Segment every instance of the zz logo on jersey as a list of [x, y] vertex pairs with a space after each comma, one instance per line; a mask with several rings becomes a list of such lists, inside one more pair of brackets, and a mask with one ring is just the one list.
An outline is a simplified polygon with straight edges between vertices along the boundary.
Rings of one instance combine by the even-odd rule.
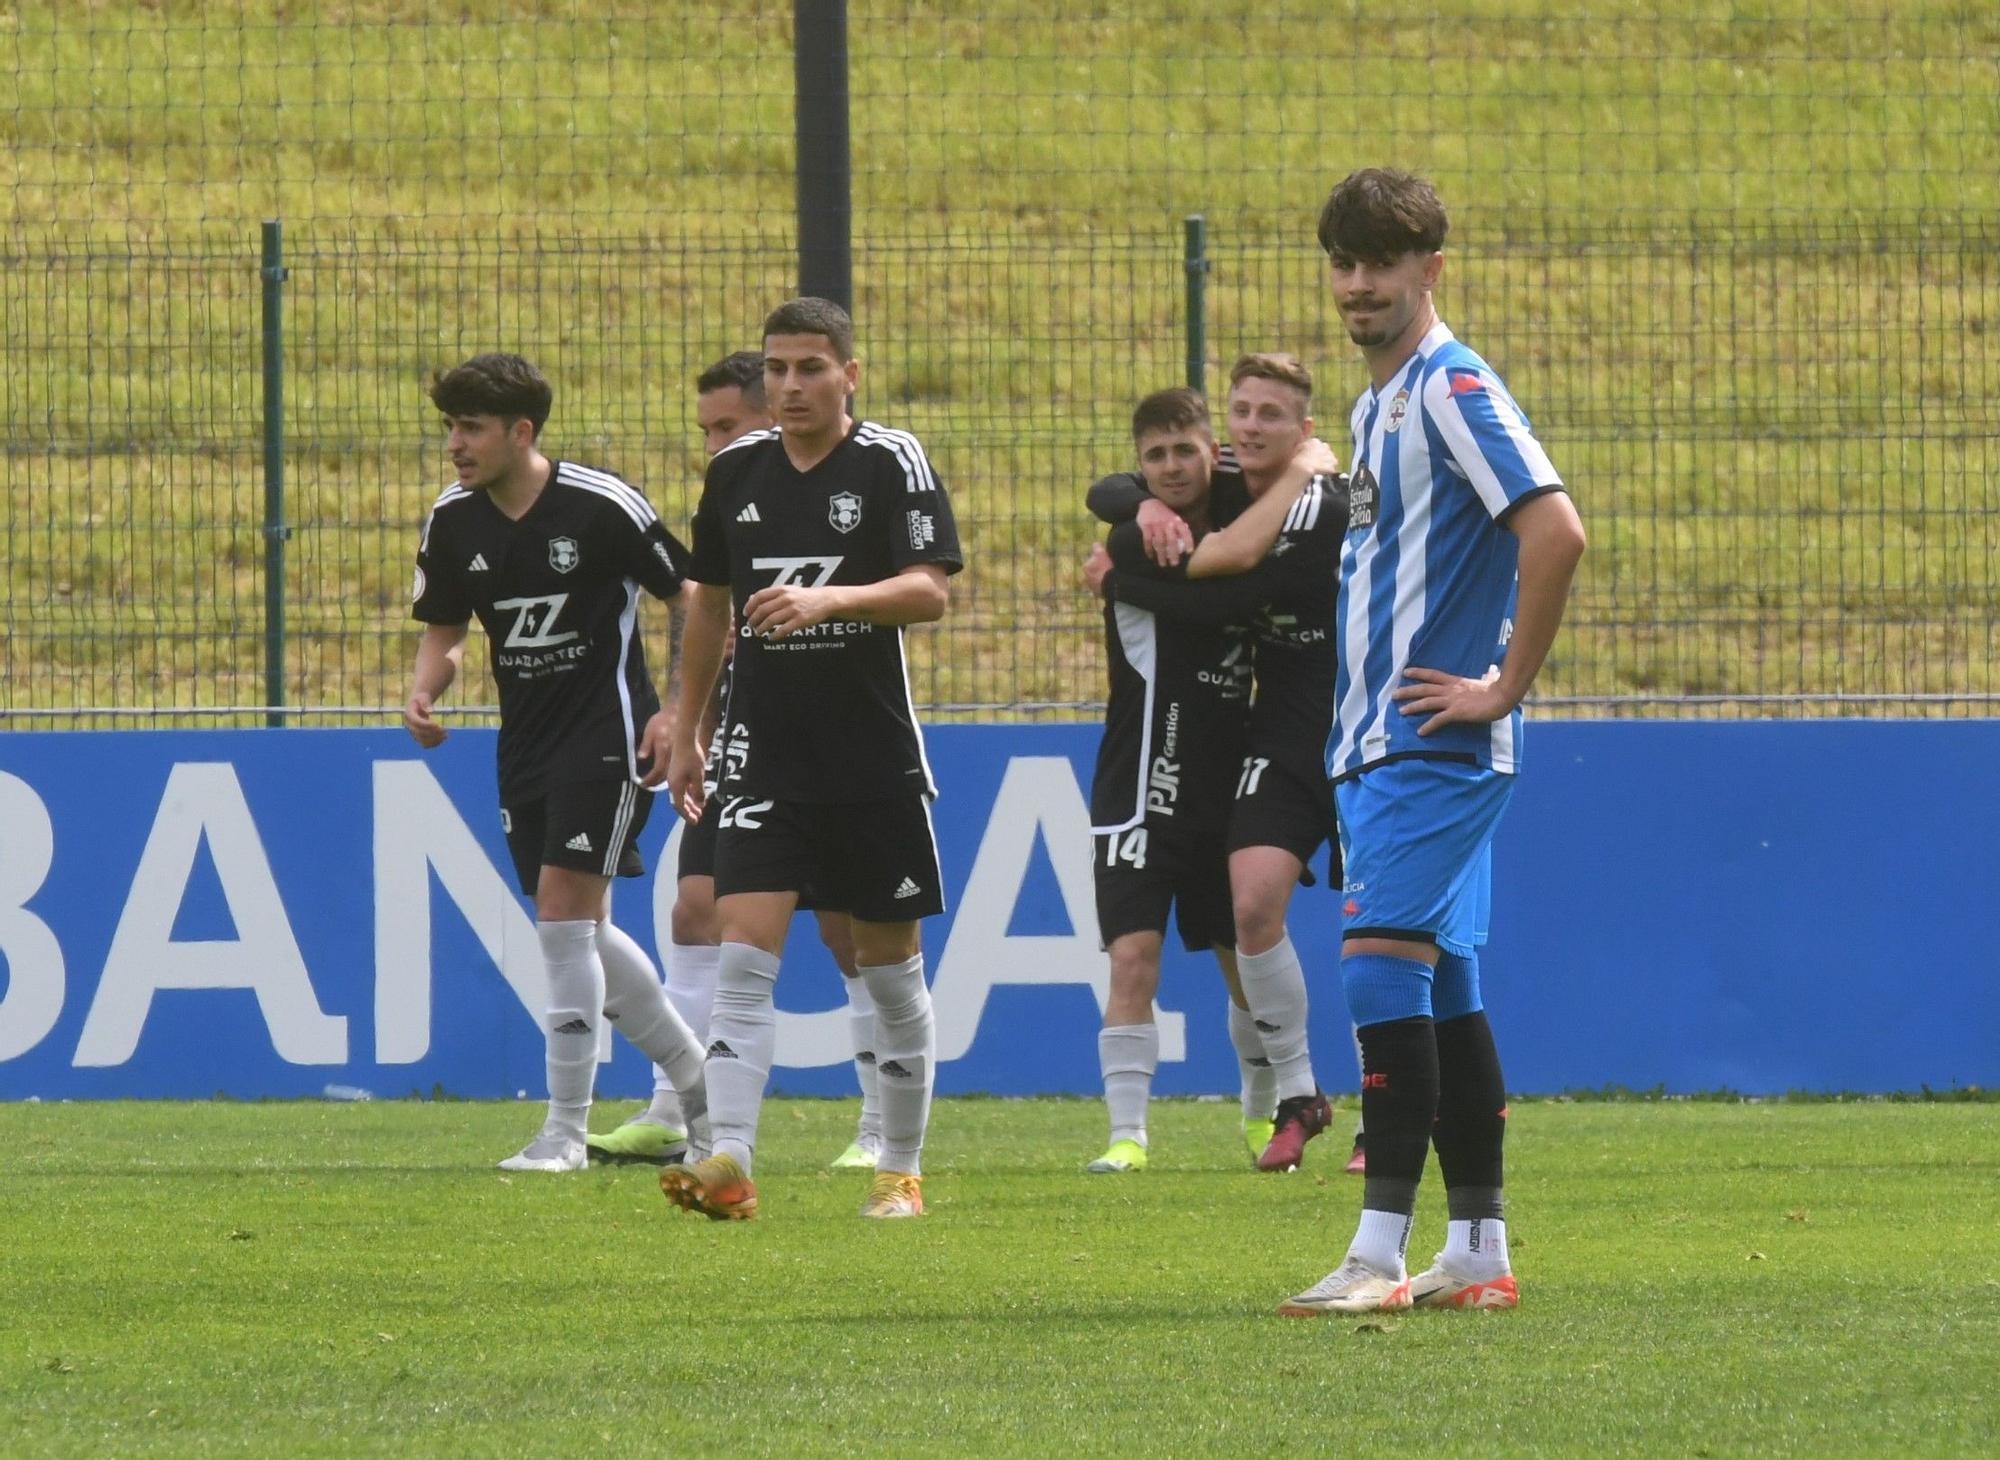
[[758, 830], [763, 828], [762, 814], [774, 808], [774, 802], [770, 800], [753, 801], [748, 797], [731, 797], [725, 804], [719, 823], [720, 828], [734, 827], [749, 830]]
[[572, 537], [562, 536], [549, 541], [549, 560], [551, 567], [560, 573], [568, 573], [580, 564], [580, 551], [576, 542]]
[[494, 609], [513, 609], [517, 615], [504, 643], [506, 648], [545, 648], [555, 646], [580, 637], [574, 630], [556, 634], [552, 630], [567, 600], [567, 593], [546, 596], [515, 598], [494, 602]]
[[797, 585], [811, 587], [825, 586], [831, 579], [845, 557], [756, 557], [752, 559], [752, 568], [759, 571], [770, 571], [775, 574], [771, 586]]
[[860, 523], [862, 514], [862, 500], [858, 495], [850, 492], [841, 492], [832, 496], [829, 502], [829, 522], [838, 531], [844, 534], [852, 532]]

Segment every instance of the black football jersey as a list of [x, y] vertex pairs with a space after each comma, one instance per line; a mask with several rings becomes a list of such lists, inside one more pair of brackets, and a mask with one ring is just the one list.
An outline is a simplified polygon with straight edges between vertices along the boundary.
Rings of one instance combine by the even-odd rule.
[[1339, 557], [1347, 523], [1348, 486], [1345, 477], [1315, 477], [1291, 508], [1270, 553], [1255, 568], [1243, 574], [1195, 580], [1186, 577], [1185, 564], [1165, 570], [1146, 558], [1135, 537], [1115, 535], [1114, 570], [1106, 579], [1106, 596], [1191, 625], [1249, 624], [1253, 640], [1255, 686], [1249, 722], [1250, 752], [1296, 768], [1300, 775], [1323, 775], [1327, 739], [1331, 728], [1337, 648], [1334, 633]]
[[636, 627], [639, 590], [667, 600], [681, 591], [687, 551], [665, 528], [641, 492], [613, 474], [558, 460], [543, 491], [518, 522], [507, 518], [484, 492], [453, 485], [438, 498], [422, 531], [413, 594], [413, 616], [429, 624], [463, 624], [476, 615], [486, 632], [501, 711], [497, 768], [503, 803], [535, 796], [555, 785], [597, 779], [638, 778], [637, 737], [659, 704]]
[[[1108, 595], [1105, 610], [1109, 695], [1093, 780], [1091, 804], [1093, 831], [1102, 834], [1144, 825], [1157, 833], [1220, 836], [1245, 750], [1245, 715], [1252, 678], [1247, 630], [1237, 624], [1173, 620]], [[1114, 528], [1111, 538], [1114, 560], [1143, 550], [1135, 523]]]
[[790, 461], [777, 430], [753, 432], [728, 445], [711, 460], [694, 521], [690, 578], [732, 589], [736, 635], [722, 736], [721, 792], [808, 802], [849, 802], [935, 791], [910, 691], [901, 627], [830, 620], [781, 639], [765, 639], [749, 629], [743, 611], [750, 594], [774, 585], [833, 586], [876, 583], [918, 564], [934, 564], [954, 574], [963, 566], [959, 541], [945, 488], [914, 435], [859, 420], [828, 456], [803, 474]]

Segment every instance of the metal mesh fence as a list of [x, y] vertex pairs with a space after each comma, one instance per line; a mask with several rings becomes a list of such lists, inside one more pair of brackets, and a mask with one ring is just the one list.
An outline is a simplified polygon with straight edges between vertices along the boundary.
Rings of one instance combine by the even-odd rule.
[[[1302, 0], [1116, 8], [1005, 0], [968, 17], [948, 5], [859, 0], [850, 7], [861, 410], [921, 435], [954, 493], [970, 558], [945, 624], [911, 636], [918, 698], [978, 716], [1067, 711], [1102, 697], [1100, 625], [1078, 582], [1085, 484], [1126, 460], [1129, 403], [1184, 374], [1182, 215], [1209, 216], [1208, 383], [1241, 348], [1294, 349], [1322, 380], [1318, 417], [1337, 442], [1361, 371], [1329, 305], [1310, 227], [1324, 190], [1351, 166], [1387, 159], [1432, 174], [1454, 212], [1442, 313], [1507, 376], [1574, 488], [1594, 541], [1542, 697], [1659, 713], [1984, 712], [1995, 693], [2000, 351], [2000, 19], [1945, 5], [1457, 3], [1367, 18]], [[520, 349], [557, 384], [550, 449], [623, 472], [683, 521], [701, 480], [690, 383], [703, 364], [743, 345], [793, 282], [791, 24], [749, 6], [612, 3], [410, 5], [100, 4], [0, 15], [0, 63], [16, 102], [0, 109], [0, 398], [7, 422], [0, 712], [19, 725], [103, 723], [264, 703], [258, 218], [286, 219], [287, 703], [314, 712], [400, 702], [413, 640], [405, 600], [416, 527], [445, 475], [423, 375], [483, 348]], [[453, 697], [490, 699], [477, 673]]]

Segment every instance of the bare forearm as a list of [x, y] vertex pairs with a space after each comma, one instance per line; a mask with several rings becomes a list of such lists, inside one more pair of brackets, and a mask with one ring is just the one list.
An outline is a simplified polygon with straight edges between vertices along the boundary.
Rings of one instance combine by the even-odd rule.
[[1226, 527], [1208, 534], [1196, 547], [1186, 566], [1189, 578], [1204, 578], [1244, 572], [1257, 565], [1270, 551], [1282, 529], [1286, 517], [1313, 474], [1296, 461], [1287, 468], [1283, 476]]
[[730, 619], [730, 596], [727, 587], [691, 583], [683, 596], [688, 597], [682, 634], [677, 705], [678, 724], [691, 734], [699, 724], [715, 688], [727, 644]]
[[1535, 517], [1514, 527], [1520, 539], [1518, 567], [1519, 581], [1513, 628], [1500, 678], [1500, 686], [1513, 704], [1518, 704], [1531, 688], [1559, 630], [1575, 570], [1586, 546], [1581, 523], [1566, 495], [1557, 493], [1521, 509]]
[[906, 571], [875, 583], [835, 588], [829, 619], [843, 619], [889, 626], [900, 626], [941, 620], [948, 604], [948, 592], [942, 570]]
[[685, 587], [682, 593], [667, 602], [669, 617], [666, 648], [666, 687], [663, 699], [665, 703], [678, 705], [683, 667], [685, 629], [689, 592]]
[[419, 642], [410, 692], [412, 696], [423, 695], [434, 701], [443, 695], [454, 681], [462, 662], [466, 628], [431, 625], [426, 627]]

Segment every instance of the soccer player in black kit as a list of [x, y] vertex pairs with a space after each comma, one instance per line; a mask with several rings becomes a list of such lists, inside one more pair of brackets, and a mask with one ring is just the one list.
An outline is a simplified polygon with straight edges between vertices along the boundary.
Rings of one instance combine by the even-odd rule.
[[[702, 815], [684, 825], [679, 846], [677, 892], [671, 915], [671, 940], [666, 977], [667, 996], [705, 1047], [718, 973], [720, 930], [714, 895], [714, 852], [721, 801], [712, 796]], [[855, 1140], [829, 1164], [831, 1169], [873, 1171], [880, 1145], [880, 1115], [875, 1054], [875, 1010], [867, 989], [856, 973], [849, 920], [843, 912], [820, 911], [817, 920], [820, 937], [841, 972], [856, 1074], [863, 1095]], [[714, 363], [696, 378], [696, 417], [709, 456], [751, 431], [772, 429], [761, 351], [738, 351]], [[613, 1131], [586, 1137], [592, 1158], [666, 1164], [686, 1152], [686, 1125], [669, 1074], [657, 1068], [651, 1103]], [[698, 736], [711, 750], [705, 788], [711, 790], [722, 738], [713, 736], [727, 691], [726, 667], [703, 714]]]
[[548, 980], [547, 1037], [548, 1116], [542, 1131], [501, 1169], [561, 1173], [586, 1165], [585, 1136], [602, 1020], [609, 1020], [672, 1077], [697, 1144], [706, 1137], [702, 1046], [669, 1003], [648, 955], [610, 921], [610, 878], [644, 873], [634, 844], [652, 803], [640, 776], [666, 761], [668, 730], [636, 630], [640, 590], [671, 600], [681, 592], [685, 549], [666, 531], [642, 493], [613, 474], [542, 455], [537, 442], [551, 409], [552, 390], [536, 368], [515, 354], [483, 354], [433, 379], [430, 395], [449, 427], [448, 449], [459, 479], [436, 500], [421, 535], [413, 593], [413, 616], [425, 623], [403, 723], [421, 747], [433, 748], [447, 736], [434, 711], [462, 661], [469, 620], [476, 615], [486, 632], [501, 703], [498, 767], [501, 820], [522, 891], [533, 898]]
[[[1252, 1138], [1260, 1170], [1286, 1171], [1299, 1165], [1305, 1143], [1326, 1128], [1332, 1113], [1314, 1078], [1307, 1045], [1305, 981], [1285, 923], [1290, 896], [1320, 846], [1336, 839], [1332, 795], [1323, 771], [1324, 748], [1331, 723], [1336, 649], [1333, 633], [1339, 554], [1348, 519], [1344, 478], [1315, 478], [1293, 504], [1269, 553], [1246, 573], [1190, 578], [1186, 569], [1157, 567], [1133, 544], [1100, 583], [1107, 598], [1188, 625], [1250, 624], [1256, 673], [1247, 751], [1236, 778], [1227, 839], [1238, 966], [1247, 1009], [1232, 1012], [1231, 1034], [1245, 1072], [1245, 1132], [1258, 1128], [1257, 1109], [1266, 1112], [1263, 1143]], [[1293, 356], [1268, 353], [1242, 356], [1232, 368], [1227, 412], [1236, 480], [1253, 501], [1271, 490], [1311, 432], [1311, 376]], [[1114, 517], [1131, 516], [1141, 489], [1131, 483], [1132, 501], [1113, 502], [1109, 479], [1093, 490], [1093, 505]], [[1173, 502], [1158, 499], [1138, 511], [1168, 526]], [[1268, 1071], [1269, 1091], [1257, 1090], [1258, 1062]]]
[[781, 305], [764, 321], [765, 389], [779, 428], [745, 435], [713, 457], [696, 514], [683, 683], [666, 780], [677, 805], [703, 802], [704, 751], [696, 739], [700, 712], [717, 678], [734, 608], [736, 634], [716, 793], [723, 800], [713, 872], [723, 938], [707, 1065], [715, 1154], [689, 1168], [667, 1168], [661, 1186], [675, 1204], [720, 1220], [754, 1217], [759, 1200], [751, 1176], [759, 1111], [775, 1048], [774, 986], [786, 932], [801, 895], [850, 914], [857, 967], [875, 1002], [882, 1145], [863, 1216], [921, 1216], [920, 1154], [930, 1106], [937, 1035], [920, 952], [919, 919], [943, 910], [942, 883], [928, 805], [936, 793], [909, 691], [902, 628], [944, 615], [948, 576], [963, 565], [945, 490], [915, 436], [848, 416], [847, 403], [860, 377], [850, 318], [836, 303], [807, 297]]
[[[1110, 992], [1098, 1044], [1110, 1123], [1110, 1145], [1085, 1168], [1097, 1175], [1140, 1170], [1148, 1161], [1146, 1113], [1159, 1052], [1154, 1000], [1170, 906], [1186, 949], [1213, 949], [1230, 990], [1232, 1011], [1242, 1011], [1225, 845], [1235, 773], [1243, 761], [1251, 669], [1247, 629], [1225, 617], [1168, 619], [1132, 603], [1108, 600], [1105, 611], [1110, 694], [1092, 787], [1093, 864], [1099, 931], [1111, 961]], [[1204, 401], [1193, 390], [1172, 389], [1149, 396], [1134, 409], [1133, 434], [1146, 486], [1204, 538], [1196, 553], [1202, 572], [1241, 571], [1265, 555], [1311, 471], [1301, 463], [1225, 529], [1209, 532], [1213, 471], [1218, 454]], [[1139, 530], [1130, 523], [1113, 530], [1113, 555], [1139, 554]]]

